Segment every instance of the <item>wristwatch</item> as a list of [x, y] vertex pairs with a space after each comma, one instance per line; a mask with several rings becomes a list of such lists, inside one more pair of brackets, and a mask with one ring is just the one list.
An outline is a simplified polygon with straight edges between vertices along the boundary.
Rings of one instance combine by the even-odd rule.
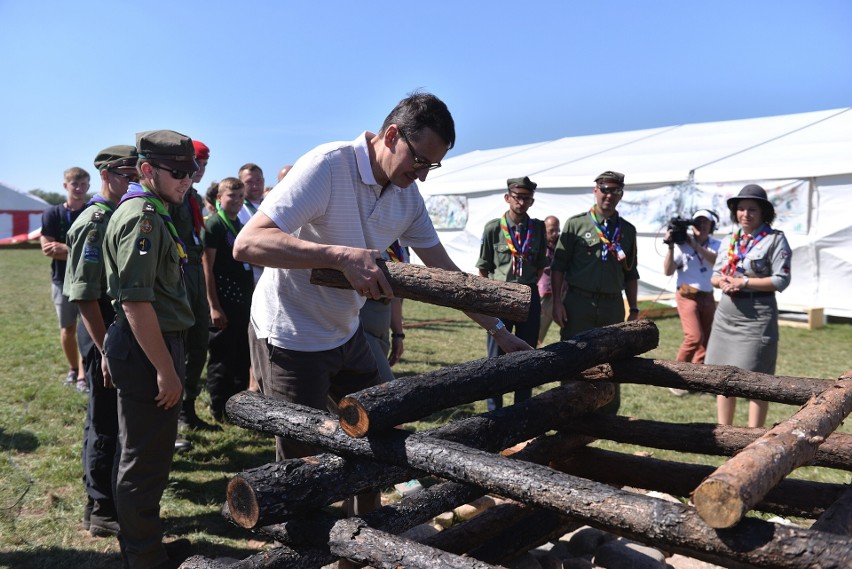
[[640, 312], [639, 308], [634, 306], [635, 307], [630, 307], [629, 312], [632, 313], [638, 313]]
[[744, 289], [748, 287], [749, 279], [749, 277], [745, 275], [743, 275], [742, 278], [743, 282], [742, 287], [742, 289]]
[[505, 324], [499, 319], [497, 319], [497, 321], [493, 328], [488, 329], [487, 332], [491, 337], [496, 336], [499, 331], [505, 328]]

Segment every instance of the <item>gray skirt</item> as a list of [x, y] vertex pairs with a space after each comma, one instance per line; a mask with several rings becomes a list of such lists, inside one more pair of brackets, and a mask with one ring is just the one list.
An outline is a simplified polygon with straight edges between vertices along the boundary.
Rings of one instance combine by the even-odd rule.
[[778, 339], [778, 310], [775, 295], [758, 297], [732, 297], [724, 294], [716, 310], [704, 364], [731, 365], [747, 370], [771, 374], [775, 373], [777, 357]]

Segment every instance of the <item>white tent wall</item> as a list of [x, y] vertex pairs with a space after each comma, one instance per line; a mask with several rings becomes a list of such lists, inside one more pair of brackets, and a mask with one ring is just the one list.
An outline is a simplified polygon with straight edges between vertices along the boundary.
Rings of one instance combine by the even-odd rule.
[[506, 178], [529, 175], [539, 186], [529, 215], [542, 219], [555, 214], [563, 225], [568, 217], [588, 210], [593, 205], [592, 182], [596, 174], [611, 169], [626, 172], [627, 188], [618, 211], [638, 229], [640, 294], [653, 295], [661, 291], [673, 292], [675, 279], [663, 276], [662, 261], [665, 248], [661, 241], [667, 221], [675, 215], [688, 215], [702, 207], [713, 209], [723, 218], [715, 235], [723, 242], [721, 254], [726, 254], [731, 225], [725, 201], [748, 183], [758, 183], [766, 189], [779, 214], [774, 226], [784, 231], [794, 251], [791, 286], [778, 296], [781, 305], [823, 306], [827, 315], [852, 317], [852, 296], [847, 292], [852, 272], [852, 223], [848, 214], [852, 201], [852, 111], [843, 109], [810, 113], [569, 138], [543, 143], [468, 153], [445, 160], [443, 169], [432, 172], [420, 187], [443, 243], [454, 261], [463, 270], [474, 273], [484, 223], [503, 214], [508, 208], [503, 198]]
[[27, 233], [41, 227], [41, 212], [50, 206], [49, 204], [40, 198], [24, 192], [0, 181], [0, 239], [6, 239], [13, 236], [13, 216], [20, 215], [24, 212], [29, 212], [27, 216], [28, 222]]

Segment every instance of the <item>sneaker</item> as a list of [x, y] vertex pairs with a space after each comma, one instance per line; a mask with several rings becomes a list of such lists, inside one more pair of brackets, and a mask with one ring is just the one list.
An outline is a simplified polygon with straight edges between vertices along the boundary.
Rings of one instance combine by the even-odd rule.
[[88, 497], [86, 505], [84, 507], [84, 512], [83, 519], [81, 525], [84, 530], [89, 531], [90, 529], [91, 522], [90, 522], [92, 510], [94, 505], [94, 502], [91, 497]]
[[191, 441], [182, 438], [178, 436], [175, 441], [175, 452], [182, 452], [190, 450], [192, 447]]
[[92, 516], [90, 523], [89, 532], [94, 537], [112, 537], [117, 535], [120, 533], [119, 529], [119, 525], [117, 521], [112, 519], [100, 518]]
[[77, 370], [70, 369], [64, 380], [64, 385], [69, 386], [75, 385], [78, 380], [78, 374]]
[[77, 391], [85, 394], [90, 392], [90, 389], [86, 380], [84, 379], [78, 379], [76, 382], [76, 389]]

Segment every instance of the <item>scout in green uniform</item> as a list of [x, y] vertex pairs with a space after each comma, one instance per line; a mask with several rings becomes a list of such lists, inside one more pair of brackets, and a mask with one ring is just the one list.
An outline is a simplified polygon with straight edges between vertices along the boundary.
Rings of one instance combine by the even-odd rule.
[[138, 179], [136, 172], [137, 153], [135, 146], [119, 145], [104, 149], [95, 157], [94, 165], [98, 170], [102, 184], [100, 193], [90, 200], [68, 231], [66, 238], [68, 253], [63, 294], [77, 305], [84, 325], [93, 343], [88, 352], [83, 355], [84, 368], [90, 393], [83, 435], [82, 459], [84, 474], [84, 483], [88, 498], [83, 525], [93, 536], [102, 537], [118, 534], [119, 529], [113, 497], [113, 468], [118, 434], [117, 399], [109, 376], [102, 373], [102, 350], [107, 327], [113, 322], [114, 314], [107, 291], [102, 245], [107, 225], [119, 199], [127, 192], [129, 181]]
[[[537, 284], [547, 262], [547, 244], [545, 224], [540, 220], [530, 218], [526, 211], [532, 206], [537, 185], [527, 177], [507, 179], [507, 193], [503, 196], [510, 209], [501, 217], [490, 221], [485, 225], [477, 266], [480, 276], [500, 281], [524, 284], [531, 288], [531, 301], [528, 320], [521, 322], [505, 321], [505, 328], [532, 346], [536, 345], [540, 323], [540, 300]], [[487, 357], [496, 357], [504, 353], [489, 333], [487, 337]], [[488, 411], [503, 408], [502, 393], [486, 400]], [[531, 387], [514, 391], [514, 403], [531, 398]]]
[[188, 554], [189, 542], [183, 539], [166, 546], [162, 543], [163, 530], [159, 512], [159, 503], [168, 481], [182, 396], [185, 361], [184, 336], [195, 320], [188, 302], [183, 277], [186, 253], [167, 209], [166, 203], [181, 203], [197, 168], [191, 139], [173, 131], [150, 131], [137, 134], [139, 184], [132, 183], [108, 225], [104, 245], [108, 288], [117, 317], [107, 332], [104, 348], [109, 371], [118, 393], [119, 438], [122, 446], [115, 491], [115, 499], [121, 530], [120, 540], [127, 565], [132, 568], [171, 567]]
[[[583, 331], [624, 321], [625, 317], [622, 289], [626, 295], [630, 309], [628, 319], [635, 320], [638, 315], [637, 299], [639, 274], [637, 268], [636, 228], [618, 215], [616, 208], [623, 194], [625, 176], [619, 172], [607, 171], [596, 177], [594, 190], [595, 204], [589, 211], [573, 216], [566, 221], [556, 247], [552, 264], [552, 286], [554, 291], [562, 290], [563, 282], [567, 284], [567, 292], [562, 302], [554, 302], [553, 311], [554, 320], [561, 329], [561, 339], [566, 340]], [[604, 408], [607, 412], [616, 413], [621, 401], [617, 390], [615, 399]]]
[[[169, 210], [179, 237], [186, 247], [187, 259], [184, 274], [187, 296], [195, 318], [195, 324], [187, 331], [186, 342], [186, 367], [185, 390], [180, 417], [180, 424], [192, 429], [209, 430], [221, 430], [218, 426], [212, 425], [202, 420], [196, 413], [195, 402], [201, 390], [201, 377], [207, 358], [209, 326], [209, 308], [207, 300], [205, 277], [201, 261], [204, 247], [202, 241], [204, 222], [201, 210], [202, 199], [192, 185], [180, 204], [169, 204]], [[197, 140], [193, 140], [195, 159], [200, 169], [193, 175], [193, 184], [200, 182], [204, 174], [209, 156], [209, 147]], [[183, 450], [189, 442], [179, 438], [175, 450]]]

